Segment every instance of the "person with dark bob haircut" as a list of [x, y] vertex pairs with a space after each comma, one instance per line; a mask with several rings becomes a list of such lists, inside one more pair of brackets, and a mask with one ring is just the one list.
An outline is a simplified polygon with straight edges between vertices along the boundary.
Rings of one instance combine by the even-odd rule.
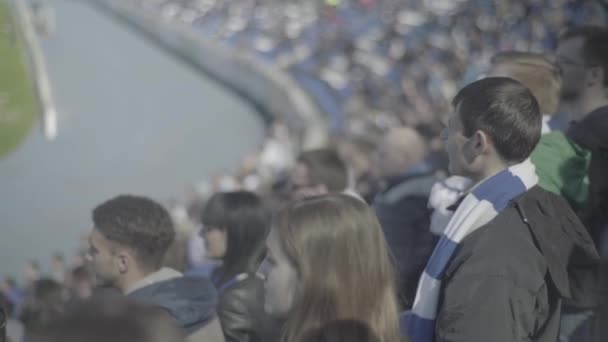
[[227, 341], [234, 342], [272, 341], [278, 333], [276, 323], [264, 312], [263, 299], [263, 280], [256, 273], [265, 255], [265, 240], [269, 230], [270, 222], [269, 212], [260, 198], [254, 193], [244, 191], [216, 193], [209, 200], [202, 214], [203, 229], [202, 234], [206, 243], [208, 257], [222, 261], [221, 266], [214, 271], [212, 278], [220, 293], [218, 312], [225, 336]]

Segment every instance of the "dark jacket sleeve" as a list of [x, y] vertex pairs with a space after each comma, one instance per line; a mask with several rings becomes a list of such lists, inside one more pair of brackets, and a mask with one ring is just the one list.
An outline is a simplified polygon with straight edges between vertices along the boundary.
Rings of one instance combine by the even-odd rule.
[[428, 198], [420, 196], [409, 196], [391, 204], [378, 200], [373, 206], [380, 223], [390, 251], [395, 261], [398, 291], [398, 295], [404, 308], [410, 308], [415, 298], [418, 281], [438, 239], [429, 231], [430, 219], [430, 211], [427, 207]]
[[245, 299], [240, 291], [235, 291], [220, 301], [218, 308], [218, 315], [220, 319], [224, 333], [227, 342], [251, 342], [252, 340], [251, 336], [253, 329], [253, 324], [251, 315], [249, 312]]
[[493, 275], [484, 275], [482, 276], [466, 276], [455, 279], [446, 286], [442, 303], [436, 323], [436, 342], [511, 342], [528, 341], [528, 334], [535, 329], [534, 322], [547, 316], [547, 312], [534, 312], [536, 308], [547, 308], [545, 300], [548, 291], [545, 286], [541, 287], [536, 295], [520, 289], [503, 276]]

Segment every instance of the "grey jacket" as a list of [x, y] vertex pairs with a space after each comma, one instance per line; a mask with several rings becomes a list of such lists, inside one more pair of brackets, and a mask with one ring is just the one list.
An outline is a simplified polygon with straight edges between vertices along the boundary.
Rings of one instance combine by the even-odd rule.
[[141, 280], [126, 293], [128, 297], [156, 306], [165, 310], [175, 319], [178, 325], [182, 327], [188, 336], [187, 341], [192, 342], [224, 342], [224, 337], [216, 313], [216, 308], [218, 300], [218, 296], [214, 286], [208, 279], [202, 278], [185, 277], [180, 273], [172, 269], [164, 268]]

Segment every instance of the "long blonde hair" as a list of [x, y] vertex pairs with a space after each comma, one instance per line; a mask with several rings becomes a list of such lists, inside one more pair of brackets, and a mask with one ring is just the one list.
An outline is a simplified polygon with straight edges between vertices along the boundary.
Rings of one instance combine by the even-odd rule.
[[377, 219], [370, 208], [364, 203], [350, 196], [339, 194], [325, 196], [308, 199], [290, 204], [276, 215], [273, 226], [278, 235], [284, 252], [298, 273], [298, 284], [293, 306], [289, 314], [283, 338], [283, 342], [297, 342], [308, 332], [335, 320], [352, 320], [367, 324], [378, 337], [380, 342], [396, 342], [401, 340], [398, 324], [398, 312], [395, 293], [393, 270], [385, 240]]

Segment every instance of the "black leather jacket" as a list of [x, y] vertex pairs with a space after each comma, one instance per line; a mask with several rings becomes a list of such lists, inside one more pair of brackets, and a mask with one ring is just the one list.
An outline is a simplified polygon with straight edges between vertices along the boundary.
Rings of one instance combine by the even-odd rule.
[[226, 288], [220, 288], [220, 298], [217, 310], [227, 342], [270, 342], [277, 341], [279, 336], [280, 330], [278, 322], [266, 314], [264, 310], [264, 295], [263, 280], [258, 277], [254, 274], [248, 274], [247, 278], [231, 285]]

